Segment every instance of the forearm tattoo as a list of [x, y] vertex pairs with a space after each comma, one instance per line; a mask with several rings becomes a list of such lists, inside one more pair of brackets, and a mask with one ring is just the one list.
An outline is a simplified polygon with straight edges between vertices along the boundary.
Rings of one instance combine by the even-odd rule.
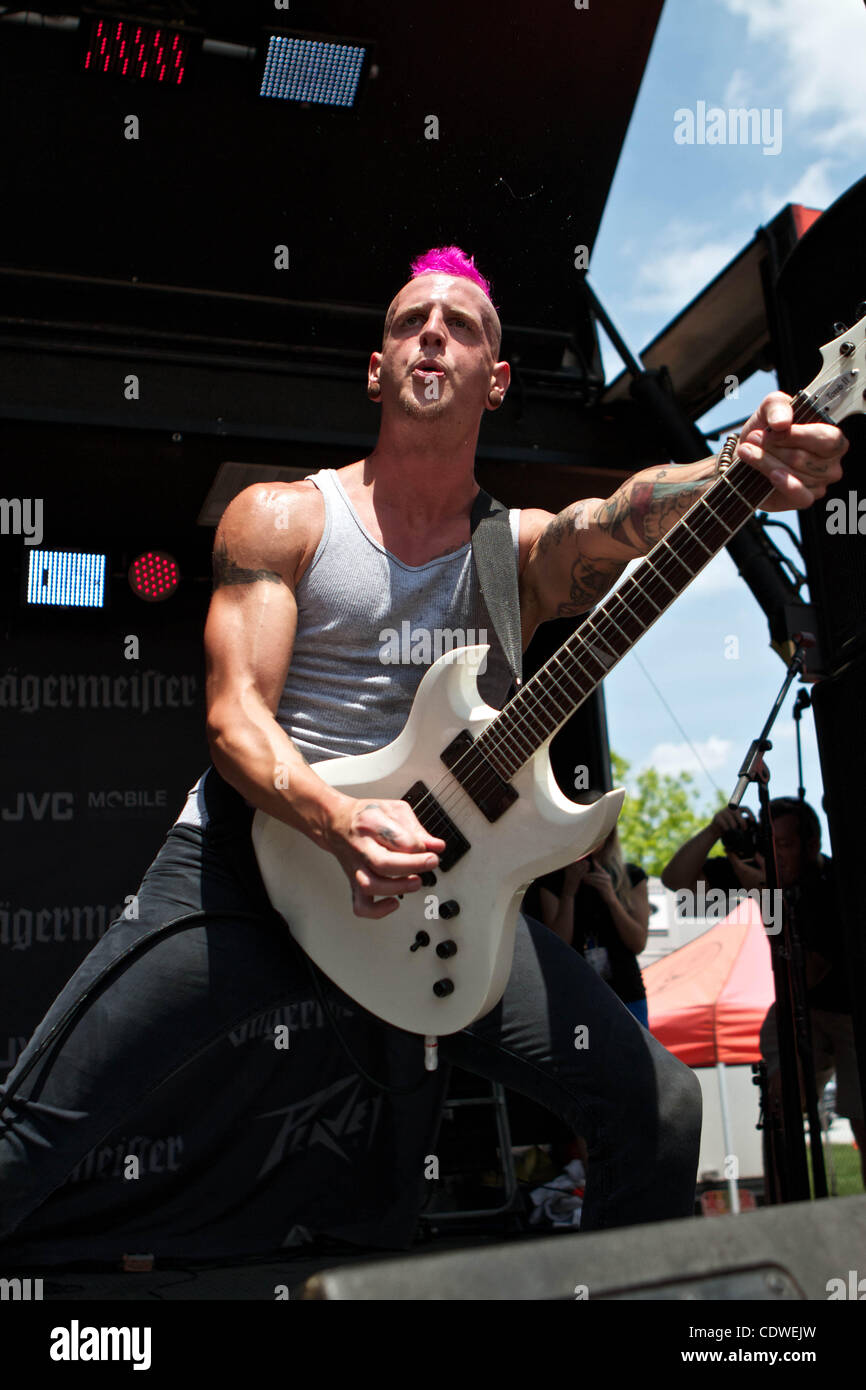
[[586, 613], [605, 595], [626, 568], [626, 562], [594, 559], [578, 556], [571, 568], [568, 600], [557, 605], [557, 617], [571, 617]]
[[215, 546], [213, 554], [213, 589], [231, 585], [251, 584], [258, 582], [281, 583], [282, 579], [278, 573], [269, 569], [254, 569], [241, 566], [229, 556], [227, 547], [224, 541], [220, 541]]
[[538, 541], [538, 554], [544, 555], [556, 548], [567, 538], [588, 528], [589, 522], [586, 513], [586, 504], [579, 501], [567, 507], [553, 518], [544, 529]]
[[629, 491], [627, 512], [633, 533], [648, 547], [654, 545], [688, 510], [713, 480], [712, 476], [703, 479], [684, 481], [662, 481], [671, 470], [664, 468], [659, 471], [654, 481], [643, 479], [625, 485]]
[[715, 473], [701, 479], [682, 480], [676, 477], [677, 469], [666, 466], [656, 469], [654, 477], [639, 477], [628, 481], [599, 509], [596, 519], [597, 527], [615, 541], [631, 548], [638, 555], [646, 553], [685, 513], [714, 479]]
[[568, 599], [557, 606], [557, 616], [575, 616], [588, 612], [610, 589], [625, 569], [627, 561], [608, 557], [592, 557], [581, 553], [580, 532], [602, 533], [618, 544], [628, 548], [634, 557], [645, 554], [680, 518], [713, 480], [713, 474], [698, 480], [677, 479], [677, 467], [662, 466], [651, 475], [629, 480], [591, 514], [585, 502], [572, 503], [550, 521], [539, 539], [538, 552], [542, 556], [569, 541], [577, 553], [570, 570]]
[[[560, 617], [576, 616], [588, 612], [608, 590], [625, 568], [625, 562], [607, 559], [591, 558], [578, 553], [571, 567], [568, 599], [558, 604], [556, 614]], [[538, 550], [540, 555], [546, 555], [565, 542], [572, 540], [598, 523], [590, 520], [588, 509], [584, 502], [577, 502], [567, 507], [550, 521], [539, 539]]]

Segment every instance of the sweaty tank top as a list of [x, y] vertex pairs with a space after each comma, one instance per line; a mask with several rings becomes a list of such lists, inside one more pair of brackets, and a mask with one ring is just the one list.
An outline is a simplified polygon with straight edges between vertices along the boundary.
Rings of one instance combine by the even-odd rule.
[[[417, 567], [405, 564], [372, 537], [361, 522], [335, 470], [324, 470], [309, 476], [323, 495], [325, 514], [322, 536], [311, 562], [296, 589], [298, 621], [291, 662], [275, 718], [311, 764], [333, 757], [366, 753], [392, 742], [404, 727], [420, 680], [433, 661], [450, 649], [489, 642], [491, 650], [477, 676], [480, 696], [496, 709], [504, 703], [512, 679], [478, 584], [471, 543]], [[202, 775], [191, 789], [176, 824], [207, 824]], [[508, 512], [516, 556], [520, 510]]]

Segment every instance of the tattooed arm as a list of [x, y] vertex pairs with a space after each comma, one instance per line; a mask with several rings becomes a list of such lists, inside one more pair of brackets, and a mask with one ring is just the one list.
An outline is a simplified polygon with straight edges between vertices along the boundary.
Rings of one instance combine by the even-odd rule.
[[205, 629], [207, 684], [207, 732], [214, 767], [247, 801], [297, 829], [338, 859], [349, 881], [355, 915], [381, 918], [399, 907], [396, 895], [421, 889], [420, 873], [436, 866], [444, 841], [428, 835], [404, 801], [366, 801], [347, 796], [325, 783], [274, 718], [291, 660], [297, 623], [296, 586], [316, 550], [323, 531], [324, 505], [316, 485], [306, 481], [286, 485], [258, 484], [244, 490], [225, 511], [213, 545], [214, 589]]
[[[648, 552], [672, 527], [713, 481], [717, 470], [715, 457], [693, 464], [655, 466], [633, 475], [608, 500], [590, 499], [575, 503], [554, 517], [538, 512], [527, 513], [527, 560], [521, 578], [521, 598], [525, 627], [555, 616], [572, 616], [588, 611], [612, 587], [629, 561]], [[824, 496], [828, 486], [842, 478], [841, 460], [849, 445], [839, 429], [825, 424], [793, 425], [790, 398], [779, 391], [770, 394], [742, 429], [737, 454], [776, 486], [762, 506], [768, 510], [804, 509]]]
[[712, 458], [696, 464], [655, 466], [629, 478], [609, 499], [588, 498], [572, 504], [555, 516], [540, 512], [525, 513], [532, 538], [521, 582], [521, 604], [525, 625], [531, 630], [537, 623], [555, 617], [575, 616], [591, 609], [617, 581], [630, 561], [648, 552], [704, 491], [715, 474], [716, 460]]

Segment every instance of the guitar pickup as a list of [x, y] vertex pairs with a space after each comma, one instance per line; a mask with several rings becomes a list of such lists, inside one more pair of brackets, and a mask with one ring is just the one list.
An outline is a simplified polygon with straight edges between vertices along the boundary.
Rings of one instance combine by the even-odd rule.
[[492, 766], [474, 744], [469, 732], [463, 729], [439, 756], [488, 821], [494, 823], [518, 797], [518, 793]]
[[444, 872], [451, 868], [472, 847], [423, 782], [417, 781], [402, 798], [413, 810], [421, 824], [430, 834], [445, 840], [446, 848], [440, 856], [438, 869]]

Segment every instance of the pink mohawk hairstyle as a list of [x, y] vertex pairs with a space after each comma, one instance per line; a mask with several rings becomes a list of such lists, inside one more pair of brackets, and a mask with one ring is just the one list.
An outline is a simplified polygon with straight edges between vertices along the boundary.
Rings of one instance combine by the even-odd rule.
[[437, 272], [468, 279], [475, 283], [492, 302], [491, 284], [481, 273], [476, 266], [474, 256], [469, 256], [459, 247], [453, 245], [430, 249], [412, 261], [410, 267], [412, 278], [428, 273]]

